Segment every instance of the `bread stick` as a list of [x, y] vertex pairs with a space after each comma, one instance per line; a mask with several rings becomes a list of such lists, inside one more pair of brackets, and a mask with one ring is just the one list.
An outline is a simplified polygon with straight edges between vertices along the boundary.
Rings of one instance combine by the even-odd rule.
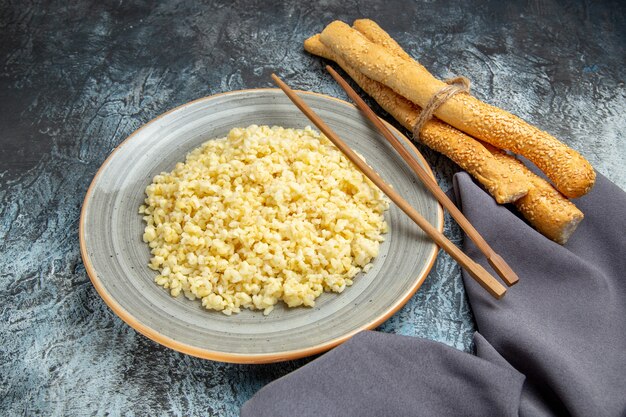
[[[447, 156], [478, 180], [497, 201], [502, 204], [515, 201], [527, 193], [529, 185], [524, 176], [519, 174], [512, 174], [506, 165], [501, 163], [496, 159], [478, 142], [454, 128], [436, 119], [432, 119], [424, 125], [421, 137], [424, 144], [437, 151]], [[334, 55], [332, 51], [320, 42], [318, 34], [304, 41], [304, 47], [308, 52], [337, 62], [357, 83], [365, 91], [376, 100], [379, 104], [406, 128], [411, 129], [419, 115], [420, 109], [405, 98], [395, 93], [387, 87], [366, 77], [348, 65], [340, 58]]]
[[[439, 107], [435, 114], [440, 119], [476, 138], [496, 146], [525, 156], [539, 167], [554, 183], [559, 190], [568, 197], [580, 197], [590, 190], [595, 180], [595, 172], [589, 163], [578, 153], [547, 133], [538, 129], [519, 118], [494, 106], [489, 105], [468, 94], [457, 94]], [[367, 77], [386, 85], [399, 94], [420, 106], [425, 106], [432, 96], [447, 85], [432, 76], [425, 68], [414, 61], [394, 54], [382, 45], [376, 44], [358, 31], [339, 21], [333, 21], [321, 33], [320, 40], [349, 65]]]
[[[401, 58], [411, 61], [413, 58], [385, 31], [376, 23], [369, 19], [358, 19], [353, 22], [353, 28], [357, 30], [372, 42], [382, 46], [393, 54]], [[413, 61], [417, 64], [421, 66], [418, 61]]]
[[488, 151], [492, 152], [493, 156], [510, 166], [511, 171], [521, 173], [527, 177], [531, 184], [528, 194], [513, 203], [524, 216], [541, 234], [558, 243], [565, 244], [568, 240], [584, 217], [583, 213], [570, 201], [555, 189], [546, 181], [535, 174], [517, 159], [501, 150], [487, 144], [484, 144]]
[[[486, 143], [482, 143], [487, 150], [497, 159], [508, 166], [509, 170], [522, 173], [528, 180], [531, 186], [527, 195], [513, 203], [529, 222], [543, 235], [560, 244], [565, 244], [584, 217], [583, 213], [570, 201], [555, 189], [546, 181], [529, 170], [521, 161], [501, 150]], [[352, 26], [373, 42], [383, 46], [392, 53], [404, 59], [411, 59], [409, 55], [403, 50], [399, 44], [374, 22], [368, 19], [358, 19]]]
[[[483, 162], [487, 168], [483, 168], [483, 174], [478, 176], [464, 168], [464, 163], [462, 158], [457, 161], [460, 155], [454, 154], [448, 155], [443, 146], [435, 146], [440, 142], [435, 138], [432, 148], [445, 154], [478, 180], [493, 196], [495, 192], [490, 190], [490, 185], [498, 192], [502, 186], [496, 185], [497, 181], [484, 174], [493, 171], [511, 173], [511, 178], [523, 175], [529, 190], [527, 194], [514, 202], [517, 209], [543, 235], [561, 244], [566, 242], [583, 218], [583, 213], [572, 203], [552, 187], [548, 182], [532, 173], [519, 160], [488, 144], [483, 144], [442, 122], [432, 118], [424, 127], [423, 137], [429, 147], [431, 136], [446, 137], [450, 131], [458, 140], [458, 145], [477, 153], [490, 152], [491, 158], [485, 158]], [[347, 72], [362, 89], [376, 100], [382, 108], [390, 114], [407, 129], [412, 130], [421, 110], [411, 102], [385, 86], [364, 76], [339, 58], [319, 40], [319, 34], [305, 40], [304, 47], [308, 52], [336, 62]], [[501, 179], [501, 174], [494, 174]]]

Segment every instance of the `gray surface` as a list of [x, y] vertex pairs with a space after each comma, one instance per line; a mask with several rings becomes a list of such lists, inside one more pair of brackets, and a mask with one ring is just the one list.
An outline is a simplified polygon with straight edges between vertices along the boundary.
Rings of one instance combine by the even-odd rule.
[[[303, 128], [311, 123], [280, 89], [239, 91], [199, 100], [181, 107], [147, 125], [120, 146], [103, 167], [89, 192], [81, 225], [86, 257], [85, 263], [94, 272], [92, 277], [103, 287], [101, 294], [116, 305], [116, 312], [123, 311], [139, 322], [134, 327], [141, 332], [152, 332], [152, 337], [169, 338], [165, 345], [172, 346], [172, 342], [184, 344], [183, 352], [196, 348], [200, 357], [245, 363], [272, 362], [281, 359], [309, 356], [296, 351], [319, 349], [320, 345], [337, 344], [336, 340], [373, 326], [400, 306], [399, 302], [412, 294], [423, 282], [437, 252], [436, 244], [394, 205], [384, 214], [389, 230], [370, 271], [356, 276], [353, 284], [339, 295], [326, 292], [317, 299], [314, 308], [288, 308], [280, 302], [268, 317], [260, 311], [245, 310], [231, 316], [203, 309], [199, 300], [191, 301], [182, 296], [173, 299], [167, 290], [154, 284], [157, 273], [147, 267], [151, 256], [148, 247], [141, 239], [145, 225], [137, 211], [145, 198], [144, 190], [154, 176], [171, 169], [191, 151], [210, 139], [225, 137], [231, 129], [252, 124]], [[438, 228], [443, 227], [442, 209], [424, 186], [415, 182], [410, 169], [364, 116], [350, 104], [316, 94], [302, 94], [301, 98], [353, 149], [364, 157], [369, 164], [431, 224]], [[221, 354], [233, 355], [226, 359], [215, 356]], [[413, 255], [406, 260], [408, 250]]]
[[[31, 414], [81, 415], [123, 413], [190, 415], [206, 414], [235, 415], [239, 406], [261, 386], [307, 362], [299, 361], [275, 365], [243, 366], [208, 362], [172, 352], [135, 333], [107, 308], [91, 286], [80, 259], [77, 234], [80, 204], [91, 178], [111, 150], [138, 127], [167, 110], [198, 97], [235, 89], [272, 86], [268, 75], [275, 70], [293, 86], [346, 98], [322, 68], [325, 62], [302, 52], [301, 42], [333, 19], [374, 18], [439, 78], [464, 73], [473, 81], [474, 93], [546, 129], [582, 153], [601, 172], [624, 189], [626, 184], [623, 110], [626, 106], [623, 69], [625, 62], [624, 10], [618, 1], [601, 3], [540, 1], [516, 2], [491, 1], [445, 2], [364, 2], [236, 2], [184, 5], [168, 0], [153, 8], [136, 2], [27, 3], [3, 1], [0, 10], [0, 230], [2, 259], [0, 263], [0, 340], [0, 415]], [[413, 300], [380, 328], [384, 331], [425, 337], [470, 351], [473, 323], [456, 264], [441, 254], [435, 268]], [[423, 149], [443, 188], [449, 188], [454, 166], [446, 158]], [[456, 242], [462, 241], [458, 230], [446, 221], [446, 233]]]

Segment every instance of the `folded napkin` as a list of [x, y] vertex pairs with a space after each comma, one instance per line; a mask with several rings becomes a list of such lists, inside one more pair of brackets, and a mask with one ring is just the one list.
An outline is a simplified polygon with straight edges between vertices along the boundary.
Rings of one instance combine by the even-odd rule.
[[[492, 298], [464, 272], [463, 278], [479, 331], [475, 334], [476, 356], [424, 339], [372, 332], [364, 332], [298, 370], [266, 386], [242, 407], [241, 417], [262, 416], [488, 416], [626, 416], [626, 193], [599, 174], [593, 191], [575, 202], [586, 217], [565, 247], [558, 245], [539, 234], [507, 208], [498, 205], [463, 172], [454, 177], [455, 194], [464, 214], [498, 253], [502, 255], [519, 275], [520, 281], [499, 301]], [[486, 268], [490, 267], [480, 252], [467, 237], [463, 246], [467, 254]]]

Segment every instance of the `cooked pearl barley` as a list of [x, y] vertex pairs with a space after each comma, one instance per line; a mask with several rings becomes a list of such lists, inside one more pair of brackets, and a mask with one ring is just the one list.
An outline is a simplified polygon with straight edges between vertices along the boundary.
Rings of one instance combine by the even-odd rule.
[[200, 299], [204, 307], [229, 315], [243, 308], [263, 310], [268, 315], [280, 299], [290, 306], [314, 306], [316, 298], [325, 291], [342, 292], [360, 271], [369, 269], [387, 229], [383, 212], [390, 207], [387, 197], [349, 162], [328, 139], [308, 127], [303, 130], [251, 125], [247, 128], [233, 128], [226, 138], [210, 140], [187, 155], [186, 163], [178, 163], [172, 172], [158, 174], [146, 189], [147, 198], [139, 210], [146, 224], [143, 239], [151, 249], [150, 268], [160, 271], [154, 281], [176, 297], [182, 292], [189, 300]]

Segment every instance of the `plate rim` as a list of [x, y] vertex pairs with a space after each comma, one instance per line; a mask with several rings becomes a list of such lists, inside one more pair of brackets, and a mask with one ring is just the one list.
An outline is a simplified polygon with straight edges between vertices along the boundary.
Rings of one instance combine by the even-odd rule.
[[[110, 295], [96, 273], [87, 250], [85, 235], [86, 208], [93, 194], [94, 188], [105, 167], [109, 164], [114, 155], [129, 141], [135, 137], [144, 129], [170, 114], [187, 106], [219, 97], [233, 94], [263, 92], [282, 92], [277, 88], [254, 88], [229, 91], [203, 97], [184, 103], [165, 112], [152, 119], [137, 129], [113, 149], [95, 173], [83, 200], [79, 220], [79, 237], [81, 258], [91, 282], [99, 295], [110, 309], [129, 326], [144, 336], [164, 346], [185, 354], [204, 359], [231, 363], [248, 364], [257, 364], [278, 362], [302, 358], [324, 352], [346, 341], [359, 332], [377, 327], [389, 318], [407, 303], [421, 286], [431, 270], [435, 262], [440, 248], [434, 245], [428, 260], [420, 275], [416, 278], [407, 293], [390, 305], [388, 309], [373, 320], [339, 337], [317, 345], [300, 349], [269, 353], [250, 354], [230, 353], [212, 350], [191, 345], [173, 339], [142, 323], [132, 315]], [[392, 131], [401, 137], [405, 145], [409, 146], [423, 164], [429, 176], [436, 180], [431, 167], [415, 146], [403, 133], [381, 118], [384, 124]], [[335, 101], [341, 104], [356, 108], [353, 104], [338, 98], [324, 94], [309, 91], [295, 90], [299, 94], [317, 96]], [[444, 226], [444, 213], [441, 204], [437, 202], [437, 229], [442, 233]]]

